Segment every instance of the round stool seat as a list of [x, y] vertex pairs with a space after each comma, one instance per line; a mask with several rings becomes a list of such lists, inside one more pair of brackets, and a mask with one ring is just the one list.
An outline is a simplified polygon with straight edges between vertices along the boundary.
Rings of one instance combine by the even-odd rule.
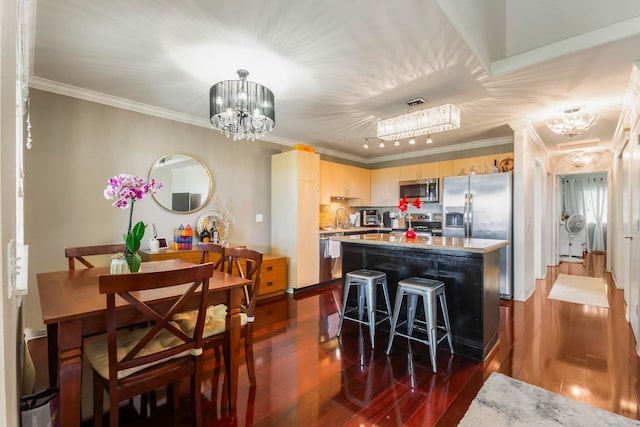
[[419, 277], [409, 277], [411, 278], [404, 279], [398, 282], [398, 285], [402, 286], [408, 289], [413, 289], [417, 291], [436, 291], [444, 287], [444, 282], [436, 280], [423, 278]]
[[361, 269], [350, 272], [346, 274], [351, 280], [371, 280], [380, 279], [384, 278], [386, 281], [386, 274], [383, 272], [372, 270], [365, 269]]

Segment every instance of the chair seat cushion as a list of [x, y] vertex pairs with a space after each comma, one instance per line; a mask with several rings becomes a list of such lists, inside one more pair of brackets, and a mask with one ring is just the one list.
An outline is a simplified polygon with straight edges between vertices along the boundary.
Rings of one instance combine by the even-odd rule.
[[[88, 360], [95, 371], [105, 379], [109, 379], [109, 366], [107, 342], [106, 335], [85, 341], [84, 350]], [[183, 344], [183, 341], [167, 330], [162, 330], [139, 352], [138, 357], [154, 353]], [[144, 337], [151, 327], [137, 328], [119, 334], [117, 338], [117, 357], [119, 361]], [[191, 355], [191, 351], [187, 350], [171, 357], [155, 362], [124, 370], [118, 371], [118, 379], [122, 379], [134, 373], [155, 365], [174, 359]], [[178, 328], [180, 325], [174, 324]]]
[[[219, 304], [208, 307], [206, 313], [205, 324], [203, 332], [203, 338], [210, 337], [219, 334], [224, 333], [226, 324], [227, 306], [224, 304]], [[194, 310], [186, 312], [178, 313], [172, 317], [172, 321], [176, 322], [187, 335], [191, 335], [194, 331], [197, 319], [198, 310]], [[241, 312], [241, 326], [245, 326], [247, 323], [247, 313]]]

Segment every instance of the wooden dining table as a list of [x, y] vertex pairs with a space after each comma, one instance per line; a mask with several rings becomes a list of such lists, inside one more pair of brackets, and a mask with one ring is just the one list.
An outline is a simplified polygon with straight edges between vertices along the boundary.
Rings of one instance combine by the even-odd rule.
[[[37, 274], [37, 281], [44, 324], [58, 324], [58, 343], [49, 343], [57, 357], [61, 425], [66, 427], [79, 426], [81, 422], [81, 378], [83, 351], [83, 338], [106, 332], [106, 296], [98, 292], [98, 275], [109, 274], [109, 266], [96, 268], [42, 273]], [[240, 309], [244, 285], [250, 284], [249, 280], [223, 272], [215, 271], [209, 281], [209, 304], [224, 303], [229, 307], [227, 314], [226, 344], [230, 353], [227, 377], [228, 404], [230, 409], [235, 409], [238, 381], [240, 328]], [[168, 309], [184, 291], [180, 285], [169, 289], [141, 291], [139, 297], [157, 309]], [[195, 264], [181, 260], [162, 260], [142, 263], [141, 271], [146, 272], [173, 270], [189, 267]], [[133, 325], [146, 320], [133, 314], [135, 310], [131, 309], [131, 316], [120, 316], [128, 319], [121, 326]], [[117, 305], [123, 310], [127, 310], [128, 303], [121, 298], [117, 298]], [[188, 284], [183, 286], [185, 290]]]

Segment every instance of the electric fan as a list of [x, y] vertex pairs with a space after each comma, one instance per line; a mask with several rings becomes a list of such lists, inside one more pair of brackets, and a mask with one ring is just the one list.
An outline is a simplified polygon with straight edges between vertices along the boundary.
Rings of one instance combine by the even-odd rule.
[[582, 259], [582, 250], [581, 248], [578, 256], [574, 256], [573, 245], [573, 238], [584, 230], [585, 226], [584, 216], [580, 214], [572, 214], [567, 220], [565, 224], [567, 230], [569, 234], [569, 252], [570, 258], [577, 258]]

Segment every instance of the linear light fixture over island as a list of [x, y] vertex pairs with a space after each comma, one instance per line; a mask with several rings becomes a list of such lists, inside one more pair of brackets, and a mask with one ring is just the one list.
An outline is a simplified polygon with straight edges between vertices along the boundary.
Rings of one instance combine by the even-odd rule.
[[456, 129], [460, 127], [460, 110], [456, 105], [450, 104], [444, 104], [444, 105], [417, 111], [386, 119], [377, 121], [377, 137], [389, 141], [419, 136]]

